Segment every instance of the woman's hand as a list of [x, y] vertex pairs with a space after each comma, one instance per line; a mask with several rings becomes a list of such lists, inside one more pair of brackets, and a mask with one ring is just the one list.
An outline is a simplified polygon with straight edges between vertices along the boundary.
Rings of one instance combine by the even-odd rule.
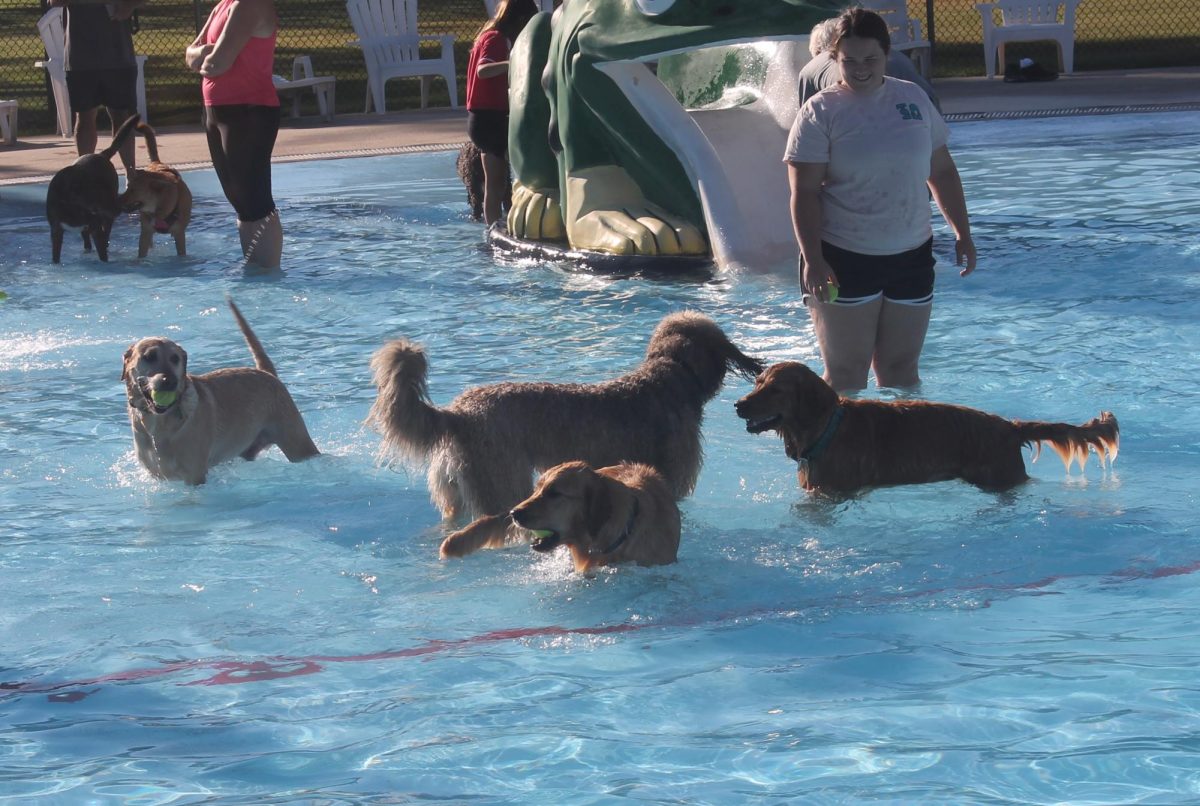
[[223, 74], [231, 68], [233, 60], [231, 59], [222, 58], [220, 53], [216, 52], [215, 46], [207, 46], [211, 49], [205, 56], [199, 68], [199, 73], [203, 76], [209, 78], [214, 78]]
[[962, 236], [956, 237], [955, 249], [956, 257], [956, 264], [963, 267], [959, 275], [964, 277], [972, 273], [975, 269], [977, 260], [976, 251], [971, 235], [969, 233]]
[[831, 286], [836, 289], [839, 285], [835, 273], [822, 257], [812, 261], [804, 260], [801, 280], [803, 292], [821, 302], [832, 302]]
[[186, 49], [185, 54], [185, 62], [188, 69], [194, 72], [199, 72], [204, 61], [213, 50], [215, 46], [212, 44], [193, 44]]

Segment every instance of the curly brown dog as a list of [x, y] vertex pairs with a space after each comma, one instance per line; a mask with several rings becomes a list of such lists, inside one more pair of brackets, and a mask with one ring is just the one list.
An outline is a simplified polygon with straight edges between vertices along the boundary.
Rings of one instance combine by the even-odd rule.
[[1091, 450], [1096, 451], [1102, 464], [1117, 457], [1120, 427], [1110, 411], [1080, 426], [1061, 423], [1011, 421], [992, 414], [961, 406], [921, 401], [892, 402], [841, 398], [821, 377], [801, 363], [785, 362], [771, 366], [755, 380], [755, 389], [736, 403], [737, 414], [747, 421], [747, 431], [757, 434], [771, 429], [782, 435], [787, 455], [799, 463], [799, 483], [806, 490], [847, 494], [868, 486], [911, 484], [960, 478], [985, 490], [1006, 490], [1028, 479], [1021, 446], [1050, 444], [1069, 467], [1077, 459], [1082, 468]]
[[187, 353], [172, 340], [156, 337], [139, 340], [125, 352], [121, 379], [126, 385], [128, 409], [139, 461], [156, 478], [182, 480], [191, 485], [204, 484], [209, 468], [236, 456], [252, 460], [269, 445], [276, 444], [290, 461], [297, 462], [319, 454], [296, 406], [259, 341], [231, 299], [228, 303], [255, 360], [256, 368], [226, 368], [199, 375], [187, 374]]
[[659, 470], [675, 498], [687, 495], [693, 488], [703, 462], [700, 431], [704, 404], [719, 392], [728, 369], [750, 377], [762, 370], [762, 363], [740, 351], [711, 319], [694, 312], [679, 312], [666, 316], [653, 332], [643, 363], [625, 376], [594, 384], [504, 383], [468, 389], [444, 409], [429, 404], [426, 389], [427, 363], [423, 348], [406, 340], [392, 341], [375, 354], [371, 363], [378, 392], [368, 420], [383, 433], [383, 451], [412, 461], [429, 463], [428, 482], [433, 502], [448, 521], [487, 519], [446, 538], [441, 547], [442, 556], [461, 556], [481, 548], [501, 546], [511, 524], [507, 512], [531, 493], [534, 472], [577, 459], [598, 467], [636, 461]]
[[[473, 220], [481, 220], [483, 215], [484, 175], [482, 161], [482, 152], [472, 142], [466, 142], [460, 148], [456, 161], [456, 170], [467, 192], [467, 197]], [[507, 210], [511, 207], [512, 185], [511, 180], [505, 184], [505, 193], [502, 202], [503, 209]]]
[[139, 123], [136, 130], [144, 136], [150, 162], [144, 169], [135, 169], [128, 178], [126, 191], [120, 196], [119, 202], [124, 212], [139, 212], [141, 226], [138, 257], [143, 259], [151, 249], [154, 231], [172, 234], [178, 257], [186, 254], [186, 229], [190, 220], [192, 208], [192, 194], [178, 171], [160, 161], [154, 131], [148, 124]]
[[514, 523], [535, 533], [534, 550], [547, 553], [562, 545], [568, 546], [576, 572], [587, 574], [597, 567], [631, 562], [646, 566], [675, 563], [680, 537], [680, 516], [678, 507], [661, 475], [648, 465], [627, 463], [596, 469], [583, 462], [569, 462], [550, 468], [539, 480], [532, 495], [513, 509], [510, 514]]

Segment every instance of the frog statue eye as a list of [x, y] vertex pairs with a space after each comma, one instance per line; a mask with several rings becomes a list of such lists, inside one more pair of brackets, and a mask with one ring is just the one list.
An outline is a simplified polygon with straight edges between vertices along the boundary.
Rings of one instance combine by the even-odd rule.
[[653, 16], [661, 14], [669, 10], [674, 4], [676, 0], [634, 0], [637, 7], [644, 15]]

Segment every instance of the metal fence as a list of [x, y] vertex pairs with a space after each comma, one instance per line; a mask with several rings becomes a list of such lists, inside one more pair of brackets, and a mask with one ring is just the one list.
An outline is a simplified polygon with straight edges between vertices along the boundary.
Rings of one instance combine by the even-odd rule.
[[[1200, 65], [1200, 3], [1171, 0], [1082, 0], [1077, 17], [1076, 70]], [[150, 0], [139, 10], [135, 49], [148, 57], [145, 72], [149, 118], [157, 125], [199, 122], [201, 110], [199, 79], [183, 66], [183, 51], [205, 21], [215, 0]], [[309, 54], [318, 75], [336, 75], [338, 112], [363, 111], [367, 78], [360, 50], [347, 44], [355, 38], [342, 0], [276, 0], [280, 20], [276, 72], [290, 78], [293, 56]], [[47, 133], [54, 129], [53, 104], [45, 71], [33, 66], [44, 54], [36, 23], [46, 9], [45, 0], [0, 0], [0, 98], [18, 99], [22, 133]], [[908, 0], [910, 15], [922, 21], [925, 35], [932, 41], [934, 76], [981, 75], [983, 70], [980, 17], [973, 0]], [[460, 103], [464, 101], [466, 64], [471, 43], [487, 16], [484, 0], [422, 0], [418, 20], [423, 34], [454, 34]], [[412, 79], [391, 81], [387, 86], [389, 110], [419, 107], [418, 81]], [[1010, 44], [1008, 60], [1028, 56], [1050, 66], [1057, 62], [1052, 43]], [[443, 83], [434, 80], [430, 101], [435, 106], [449, 103]], [[304, 94], [305, 114], [316, 114], [312, 94]]]

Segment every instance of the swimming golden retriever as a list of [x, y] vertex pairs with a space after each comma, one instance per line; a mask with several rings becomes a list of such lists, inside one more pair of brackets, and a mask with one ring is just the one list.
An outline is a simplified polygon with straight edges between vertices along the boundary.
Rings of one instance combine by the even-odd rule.
[[191, 485], [204, 484], [209, 468], [236, 456], [249, 460], [274, 443], [291, 462], [302, 461], [319, 453], [289, 392], [276, 375], [275, 367], [232, 299], [227, 301], [253, 357], [256, 367], [223, 368], [201, 375], [187, 374], [187, 353], [176, 342], [160, 337], [143, 338], [131, 346], [124, 354], [121, 380], [126, 384], [127, 404], [138, 460], [156, 479], [181, 480]]
[[596, 469], [583, 462], [569, 462], [557, 466], [543, 473], [530, 497], [516, 506], [510, 513], [513, 523], [536, 534], [531, 548], [540, 552], [548, 552], [565, 545], [571, 553], [575, 571], [586, 574], [598, 567], [630, 562], [645, 566], [675, 563], [680, 539], [680, 516], [678, 507], [663, 477], [650, 466], [630, 463]]
[[1104, 412], [1084, 425], [1011, 420], [964, 406], [918, 401], [887, 401], [841, 398], [821, 377], [801, 363], [785, 362], [770, 366], [756, 379], [754, 390], [736, 403], [736, 410], [751, 434], [774, 430], [783, 437], [787, 455], [799, 463], [799, 483], [806, 490], [847, 494], [869, 486], [912, 484], [960, 478], [985, 490], [1006, 490], [1028, 479], [1021, 450], [1024, 445], [1049, 443], [1069, 467], [1077, 459], [1082, 469], [1091, 450], [1095, 450], [1102, 464], [1117, 457], [1120, 429], [1112, 412]]
[[702, 464], [701, 427], [704, 404], [717, 394], [729, 369], [752, 378], [763, 364], [739, 350], [714, 321], [698, 313], [685, 311], [667, 315], [653, 332], [643, 362], [626, 375], [596, 384], [502, 383], [469, 389], [443, 409], [429, 403], [426, 390], [427, 362], [423, 348], [406, 340], [391, 341], [375, 354], [371, 363], [378, 391], [368, 421], [382, 432], [384, 453], [429, 463], [428, 482], [433, 502], [449, 522], [485, 519], [447, 537], [440, 548], [443, 557], [466, 555], [480, 548], [502, 546], [511, 526], [509, 510], [532, 493], [534, 473], [576, 459], [600, 468], [633, 461], [658, 469], [675, 499], [692, 491]]

